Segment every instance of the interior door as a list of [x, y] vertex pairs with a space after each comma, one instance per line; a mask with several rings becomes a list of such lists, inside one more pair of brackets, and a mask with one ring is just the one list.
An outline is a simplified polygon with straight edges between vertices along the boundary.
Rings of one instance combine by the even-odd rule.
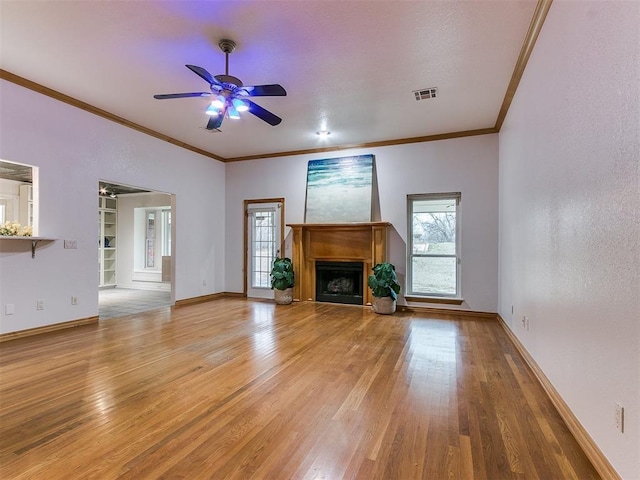
[[247, 206], [247, 279], [247, 296], [255, 298], [273, 298], [273, 292], [270, 285], [270, 273], [273, 260], [281, 254], [281, 245], [282, 205], [279, 201], [271, 203], [252, 203]]

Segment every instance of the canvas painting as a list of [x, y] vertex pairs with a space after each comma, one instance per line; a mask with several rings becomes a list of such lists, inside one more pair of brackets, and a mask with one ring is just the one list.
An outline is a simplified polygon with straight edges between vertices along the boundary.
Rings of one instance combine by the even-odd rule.
[[305, 223], [336, 223], [371, 222], [372, 202], [373, 154], [347, 157], [309, 161], [308, 166], [305, 219]]

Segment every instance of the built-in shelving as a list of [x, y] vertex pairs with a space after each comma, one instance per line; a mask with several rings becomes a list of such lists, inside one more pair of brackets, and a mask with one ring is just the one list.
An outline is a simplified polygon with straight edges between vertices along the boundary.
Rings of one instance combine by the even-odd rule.
[[113, 287], [116, 285], [117, 221], [117, 198], [101, 197], [99, 199], [98, 237], [99, 247], [99, 287]]

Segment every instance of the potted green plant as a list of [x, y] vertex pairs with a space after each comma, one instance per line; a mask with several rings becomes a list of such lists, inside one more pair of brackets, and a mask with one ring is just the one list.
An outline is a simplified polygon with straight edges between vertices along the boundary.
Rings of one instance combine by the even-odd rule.
[[374, 298], [372, 305], [373, 310], [379, 314], [393, 314], [396, 310], [396, 304], [397, 296], [401, 289], [395, 271], [395, 266], [390, 263], [385, 262], [374, 265], [373, 269], [373, 274], [368, 277], [368, 285], [371, 289]]
[[294, 274], [292, 261], [288, 258], [278, 258], [280, 257], [274, 259], [274, 260], [271, 272], [271, 287], [274, 291], [274, 299], [276, 304], [292, 304], [293, 298]]

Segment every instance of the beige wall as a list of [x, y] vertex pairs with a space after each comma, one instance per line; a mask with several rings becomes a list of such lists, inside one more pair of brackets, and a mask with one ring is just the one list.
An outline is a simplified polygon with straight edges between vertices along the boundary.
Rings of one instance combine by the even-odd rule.
[[[500, 313], [616, 469], [626, 479], [640, 479], [640, 121], [640, 2], [556, 2], [552, 6], [500, 135]], [[626, 425], [624, 434], [615, 429], [615, 403], [625, 406]], [[521, 316], [529, 317], [529, 331], [522, 327]]]
[[[497, 287], [498, 177], [497, 173], [498, 135], [480, 136], [404, 145], [295, 156], [227, 164], [226, 169], [226, 253], [226, 287], [228, 291], [242, 292], [243, 245], [242, 241], [243, 199], [285, 197], [286, 223], [303, 223], [308, 160], [366, 154], [375, 155], [381, 220], [392, 223], [393, 227], [390, 237], [389, 259], [395, 266], [404, 290], [406, 270], [407, 194], [446, 192], [463, 192], [460, 207], [462, 274], [461, 289], [465, 302], [461, 308], [494, 313], [497, 309]], [[285, 245], [290, 249], [290, 237]], [[402, 295], [398, 303], [405, 304]]]
[[[98, 311], [98, 255], [97, 228], [98, 208], [97, 189], [99, 180], [174, 193], [176, 201], [174, 224], [177, 230], [175, 239], [176, 257], [175, 296], [177, 300], [224, 291], [224, 210], [213, 206], [225, 205], [224, 164], [183, 149], [2, 80], [0, 84], [0, 132], [0, 159], [38, 166], [39, 196], [39, 235], [58, 239], [39, 245], [35, 260], [31, 258], [31, 242], [0, 241], [0, 334], [95, 316]], [[78, 249], [63, 249], [64, 239], [76, 240]], [[5, 304], [14, 305], [15, 314], [5, 315]], [[32, 111], [38, 111], [38, 127], [34, 128]], [[45, 310], [36, 310], [37, 300], [44, 300]], [[71, 296], [77, 297], [78, 305], [71, 305]]]

